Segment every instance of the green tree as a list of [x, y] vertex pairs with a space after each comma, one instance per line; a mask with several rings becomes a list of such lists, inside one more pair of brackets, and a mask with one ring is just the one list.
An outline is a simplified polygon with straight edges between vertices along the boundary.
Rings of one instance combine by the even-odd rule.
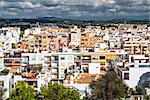
[[12, 91], [10, 96], [8, 100], [34, 100], [35, 98], [34, 89], [28, 85], [24, 82], [18, 82], [18, 84], [16, 85], [14, 90]]
[[20, 38], [23, 38], [24, 32], [22, 30], [20, 33]]
[[131, 88], [130, 87], [129, 94], [132, 95], [145, 95], [146, 93], [146, 92], [142, 87], [136, 86], [135, 89]]
[[79, 100], [80, 96], [79, 98], [79, 94], [77, 90], [72, 88], [66, 87], [63, 86], [63, 85], [55, 83], [54, 84], [50, 83], [49, 82], [48, 86], [43, 86], [41, 89], [41, 95], [45, 97], [43, 98], [46, 100]]
[[139, 86], [137, 86], [133, 89], [134, 88], [130, 88], [129, 93], [131, 95], [143, 95], [144, 96], [144, 100], [150, 100], [150, 95], [148, 95], [146, 94], [146, 90], [143, 88]]
[[145, 95], [144, 100], [150, 100], [150, 95]]
[[0, 87], [0, 100], [4, 100], [2, 99], [5, 91], [4, 89]]
[[90, 85], [92, 96], [91, 94], [90, 100], [113, 100], [120, 99], [126, 97], [127, 97], [128, 93], [128, 87], [125, 85], [120, 77], [118, 77], [116, 73], [112, 71], [108, 72], [107, 73], [107, 74], [98, 80], [97, 81], [93, 81]]

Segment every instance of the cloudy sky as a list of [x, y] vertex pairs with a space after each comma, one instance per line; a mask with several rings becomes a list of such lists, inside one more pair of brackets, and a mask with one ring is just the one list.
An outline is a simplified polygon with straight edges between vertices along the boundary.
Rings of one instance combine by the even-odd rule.
[[[78, 19], [90, 20], [99, 19], [105, 19], [103, 20], [120, 18], [133, 19], [148, 19], [148, 7], [144, 6], [142, 0], [0, 0], [0, 18], [29, 18], [48, 17], [57, 17], [61, 18]], [[149, 1], [150, 1], [150, 0], [146, 0]]]

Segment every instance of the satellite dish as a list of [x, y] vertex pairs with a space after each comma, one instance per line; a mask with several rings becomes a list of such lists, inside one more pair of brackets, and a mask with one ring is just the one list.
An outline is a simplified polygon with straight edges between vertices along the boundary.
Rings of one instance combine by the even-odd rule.
[[138, 83], [139, 86], [145, 88], [150, 88], [150, 83], [149, 85], [150, 81], [150, 72], [148, 72], [144, 74], [140, 77], [140, 79]]

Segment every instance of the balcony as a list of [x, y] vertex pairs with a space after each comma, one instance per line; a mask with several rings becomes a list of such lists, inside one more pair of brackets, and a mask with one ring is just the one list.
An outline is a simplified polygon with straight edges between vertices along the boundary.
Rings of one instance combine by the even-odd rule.
[[28, 66], [30, 64], [28, 63], [23, 63], [20, 65], [24, 66]]
[[52, 80], [58, 80], [58, 75], [52, 75]]
[[74, 61], [77, 62], [81, 62], [81, 58], [78, 56], [74, 58]]
[[53, 56], [52, 58], [51, 56], [51, 61], [58, 62], [58, 58], [59, 60], [58, 56]]
[[82, 62], [85, 63], [91, 63], [91, 59], [82, 59]]
[[29, 59], [27, 58], [22, 58], [22, 62], [24, 63], [29, 62]]
[[58, 73], [58, 69], [53, 69], [51, 70], [52, 74], [53, 74], [57, 75]]
[[35, 87], [33, 88], [37, 88], [37, 81], [35, 81], [29, 80], [31, 81], [25, 81], [29, 84], [28, 85]]
[[58, 63], [53, 63], [51, 64], [52, 68], [58, 68]]
[[96, 63], [99, 62], [99, 59], [95, 57], [93, 57], [91, 61]]
[[51, 58], [44, 58], [44, 62], [47, 63], [51, 63]]

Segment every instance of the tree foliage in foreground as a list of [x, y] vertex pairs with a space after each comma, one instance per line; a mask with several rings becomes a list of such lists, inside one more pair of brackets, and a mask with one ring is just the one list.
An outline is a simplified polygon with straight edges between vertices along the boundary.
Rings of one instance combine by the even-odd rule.
[[145, 95], [144, 99], [146, 100], [150, 100], [150, 93], [149, 95]]
[[95, 81], [93, 81], [90, 85], [92, 96], [91, 94], [90, 100], [113, 100], [120, 99], [126, 97], [128, 93], [127, 90], [128, 92], [128, 87], [124, 84], [122, 79], [120, 77], [119, 78], [115, 72], [111, 71], [112, 72], [109, 72], [99, 80]]
[[80, 97], [78, 91], [72, 88], [66, 87], [65, 87], [62, 85], [55, 83], [54, 84], [50, 83], [49, 82], [48, 86], [43, 86], [41, 89], [41, 95], [45, 97], [43, 98], [46, 100], [79, 100]]
[[14, 90], [12, 91], [10, 96], [8, 100], [34, 100], [35, 98], [34, 89], [28, 85], [24, 82], [18, 82], [18, 84], [16, 85]]
[[139, 86], [137, 86], [133, 89], [134, 88], [130, 88], [129, 93], [131, 95], [143, 95], [144, 96], [144, 100], [150, 100], [150, 95], [146, 94], [146, 90], [143, 88]]
[[146, 91], [142, 88], [138, 86], [136, 86], [135, 89], [132, 88], [131, 87], [129, 91], [130, 95], [145, 95], [146, 93]]
[[0, 100], [2, 100], [5, 90], [4, 89], [0, 87]]

